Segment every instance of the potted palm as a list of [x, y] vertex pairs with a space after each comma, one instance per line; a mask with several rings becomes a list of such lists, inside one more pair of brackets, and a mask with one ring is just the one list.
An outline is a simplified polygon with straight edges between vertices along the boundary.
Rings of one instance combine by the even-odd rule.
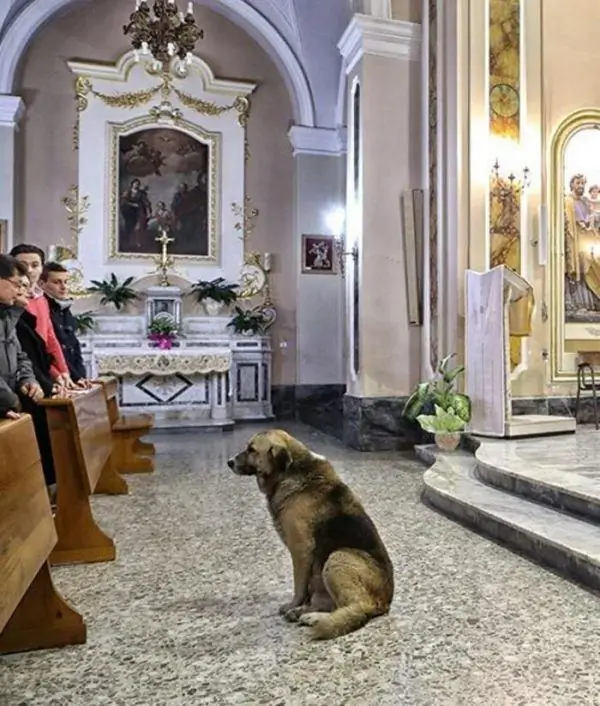
[[131, 287], [134, 277], [129, 277], [120, 282], [115, 273], [111, 273], [109, 277], [103, 281], [91, 280], [91, 285], [88, 289], [89, 293], [101, 295], [100, 302], [102, 306], [109, 305], [113, 305], [117, 311], [120, 311], [130, 303], [138, 299], [138, 293]]
[[268, 320], [267, 316], [259, 308], [251, 309], [242, 309], [238, 306], [234, 306], [234, 314], [227, 326], [233, 329], [236, 334], [248, 336], [255, 335], [260, 335], [264, 333]]
[[78, 314], [74, 314], [75, 324], [75, 333], [80, 336], [83, 336], [93, 332], [96, 327], [96, 323], [94, 319], [92, 311], [86, 311]]
[[228, 283], [223, 277], [219, 277], [210, 281], [199, 280], [191, 288], [190, 293], [195, 296], [197, 302], [203, 304], [206, 311], [209, 316], [215, 316], [219, 314], [224, 307], [233, 304], [237, 299], [238, 284]]

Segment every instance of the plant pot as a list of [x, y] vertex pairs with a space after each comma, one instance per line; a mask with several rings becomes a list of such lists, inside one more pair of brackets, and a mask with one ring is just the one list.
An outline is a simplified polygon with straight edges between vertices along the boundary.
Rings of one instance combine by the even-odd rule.
[[209, 298], [203, 300], [203, 304], [206, 312], [209, 316], [218, 316], [224, 307], [223, 302], [219, 302]]
[[461, 440], [461, 432], [454, 432], [450, 433], [435, 433], [435, 442], [439, 449], [446, 452], [450, 452], [456, 450]]

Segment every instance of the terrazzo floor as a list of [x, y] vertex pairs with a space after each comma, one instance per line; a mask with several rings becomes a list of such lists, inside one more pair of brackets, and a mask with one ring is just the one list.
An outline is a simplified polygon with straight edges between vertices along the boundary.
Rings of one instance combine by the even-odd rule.
[[253, 479], [235, 477], [224, 463], [257, 427], [222, 434], [157, 436], [157, 472], [151, 476], [130, 478], [131, 496], [93, 499], [98, 522], [117, 539], [117, 562], [54, 569], [56, 584], [88, 620], [87, 645], [0, 658], [0, 705], [5, 706], [190, 706], [232, 704], [286, 706], [422, 705], [493, 706], [583, 706], [600, 704], [600, 598], [439, 515], [419, 502], [423, 465], [398, 454], [359, 454], [300, 426], [291, 430], [334, 461], [341, 475], [359, 493], [378, 526], [396, 566], [397, 588], [392, 613], [354, 634], [330, 643], [311, 643], [305, 630], [282, 622], [276, 608], [287, 599], [291, 585], [291, 564], [269, 521], [267, 511]]

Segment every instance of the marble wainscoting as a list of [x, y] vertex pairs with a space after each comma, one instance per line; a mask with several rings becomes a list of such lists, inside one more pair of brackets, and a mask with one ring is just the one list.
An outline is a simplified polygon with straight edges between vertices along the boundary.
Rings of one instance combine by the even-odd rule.
[[[514, 415], [537, 414], [548, 414], [554, 416], [575, 416], [576, 397], [562, 397], [552, 396], [548, 397], [513, 398], [512, 403], [512, 411]], [[593, 398], [588, 394], [584, 397], [582, 397], [580, 405], [579, 422], [585, 424], [594, 422]], [[599, 395], [599, 412], [600, 410], [600, 393]]]
[[363, 451], [375, 451], [406, 450], [421, 442], [422, 433], [417, 425], [411, 425], [401, 416], [407, 397], [383, 397], [379, 398], [357, 397], [345, 394], [343, 402], [343, 415], [344, 419], [343, 436], [344, 443], [351, 448]]
[[345, 394], [345, 385], [301, 385], [299, 386], [272, 386], [272, 400], [274, 415], [277, 420], [296, 420], [318, 429], [326, 434], [342, 440], [348, 447], [361, 451], [408, 450], [418, 443], [424, 443], [425, 437], [418, 425], [409, 423], [401, 416], [407, 397], [384, 397], [380, 398], [360, 397]]
[[273, 386], [272, 391], [272, 402], [275, 418], [279, 420], [296, 420], [318, 429], [328, 435], [342, 440], [344, 427], [343, 406], [343, 400], [345, 392], [345, 385], [298, 385], [296, 386]]

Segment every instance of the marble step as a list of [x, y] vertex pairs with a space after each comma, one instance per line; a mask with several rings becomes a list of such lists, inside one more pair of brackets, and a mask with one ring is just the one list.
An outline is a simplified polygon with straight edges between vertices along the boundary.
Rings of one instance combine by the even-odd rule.
[[567, 442], [555, 439], [529, 441], [525, 444], [494, 444], [482, 443], [475, 453], [477, 464], [476, 473], [479, 479], [498, 488], [592, 521], [600, 523], [600, 463], [593, 454], [583, 452], [581, 440], [574, 439]]
[[466, 452], [436, 456], [435, 464], [424, 473], [423, 499], [432, 506], [456, 520], [460, 521], [552, 568], [564, 575], [596, 589], [600, 589], [600, 526], [486, 484], [476, 476], [477, 460]]

